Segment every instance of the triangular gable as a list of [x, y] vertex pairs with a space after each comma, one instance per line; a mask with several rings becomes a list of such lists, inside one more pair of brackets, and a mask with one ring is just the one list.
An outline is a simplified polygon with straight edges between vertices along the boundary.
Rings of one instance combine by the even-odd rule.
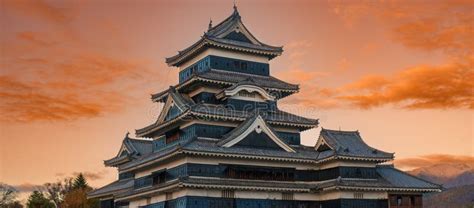
[[126, 155], [130, 155], [130, 151], [126, 148], [125, 144], [122, 144], [122, 145], [117, 155], [117, 157], [120, 157]]
[[331, 145], [330, 146], [322, 135], [320, 135], [318, 140], [315, 146], [315, 150], [319, 152], [325, 151], [328, 150], [334, 150], [334, 149]]
[[214, 27], [211, 27], [207, 33], [207, 35], [219, 38], [234, 40], [244, 42], [246, 42], [257, 45], [264, 45], [255, 38], [245, 26], [242, 21], [239, 13], [236, 7], [234, 7], [234, 11], [232, 15]]
[[242, 42], [252, 43], [248, 38], [239, 31], [234, 31], [230, 33], [225, 36], [224, 39], [228, 39]]
[[172, 97], [170, 92], [170, 96], [168, 96], [168, 97], [162, 111], [161, 112], [158, 118], [158, 123], [160, 123], [166, 120], [168, 120], [175, 117], [184, 111], [184, 109], [177, 104], [173, 95]]
[[[252, 143], [247, 140], [250, 135], [251, 137], [256, 134], [265, 134], [266, 136], [259, 138], [269, 139], [276, 145], [281, 148], [288, 152], [296, 152], [275, 134], [263, 119], [259, 114], [251, 120], [248, 120], [243, 124], [236, 129], [229, 133], [230, 135], [225, 139], [221, 141], [219, 145], [225, 147], [231, 147], [238, 144], [242, 141], [247, 147]], [[257, 141], [256, 144], [258, 147], [261, 141]]]

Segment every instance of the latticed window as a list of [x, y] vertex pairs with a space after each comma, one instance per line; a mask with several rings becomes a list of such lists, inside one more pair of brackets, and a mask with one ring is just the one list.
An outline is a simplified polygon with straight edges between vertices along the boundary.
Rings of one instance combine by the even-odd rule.
[[282, 193], [282, 200], [294, 200], [294, 193]]
[[363, 193], [354, 193], [354, 198], [357, 199], [363, 199], [364, 198]]
[[222, 190], [222, 198], [235, 198], [235, 192], [232, 190]]

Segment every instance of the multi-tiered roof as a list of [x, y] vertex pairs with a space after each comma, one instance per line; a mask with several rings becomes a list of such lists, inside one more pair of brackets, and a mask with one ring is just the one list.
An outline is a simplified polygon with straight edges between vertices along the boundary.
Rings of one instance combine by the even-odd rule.
[[227, 18], [216, 26], [212, 26], [212, 21], [210, 24], [207, 32], [195, 43], [186, 49], [179, 51], [177, 55], [165, 59], [169, 66], [177, 66], [190, 59], [207, 48], [218, 48], [265, 56], [271, 59], [280, 55], [283, 51], [282, 47], [278, 47], [265, 44], [256, 39], [245, 26], [241, 20], [241, 17], [236, 7], [234, 7], [234, 11], [232, 15]]
[[[277, 101], [298, 91], [298, 85], [287, 83], [270, 75], [268, 61], [283, 53], [282, 47], [269, 46], [256, 39], [244, 25], [236, 7], [234, 12], [222, 22], [209, 28], [197, 42], [166, 60], [169, 65], [180, 68], [179, 83], [151, 96], [153, 102], [163, 102], [164, 106], [156, 122], [137, 130], [135, 135], [148, 139], [132, 139], [126, 136], [118, 153], [115, 157], [104, 162], [106, 166], [118, 167], [121, 179], [91, 193], [92, 197], [112, 196], [116, 199], [128, 199], [133, 196], [166, 189], [172, 186], [202, 188], [233, 187], [249, 190], [311, 192], [337, 189], [356, 190], [414, 191], [418, 192], [439, 190], [439, 186], [408, 175], [389, 166], [377, 166], [370, 181], [351, 178], [339, 178], [335, 180], [326, 180], [316, 175], [307, 176], [323, 182], [317, 183], [300, 183], [276, 181], [269, 183], [260, 181], [232, 180], [221, 178], [196, 178], [185, 175], [155, 186], [137, 189], [137, 180], [129, 177], [135, 173], [179, 157], [196, 157], [225, 158], [279, 162], [290, 162], [296, 164], [313, 164], [317, 167], [336, 161], [344, 161], [377, 164], [393, 160], [394, 154], [379, 150], [366, 144], [358, 131], [346, 131], [323, 129], [315, 146], [302, 146], [299, 132], [319, 126], [319, 120], [295, 115], [279, 109]], [[161, 173], [167, 169], [152, 173], [155, 175]], [[149, 183], [144, 178], [139, 183]], [[249, 60], [239, 60], [239, 56]]]

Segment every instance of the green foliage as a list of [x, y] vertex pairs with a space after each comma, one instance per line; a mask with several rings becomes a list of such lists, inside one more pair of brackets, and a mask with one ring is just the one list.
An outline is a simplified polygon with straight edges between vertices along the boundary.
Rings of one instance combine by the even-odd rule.
[[80, 173], [79, 174], [74, 180], [73, 185], [73, 189], [82, 189], [89, 188], [89, 186], [86, 179], [83, 175], [84, 174]]
[[5, 208], [23, 208], [23, 206], [19, 201], [15, 201], [11, 203], [10, 203], [5, 206]]
[[64, 200], [66, 194], [70, 192], [73, 188], [73, 178], [69, 177], [70, 178], [66, 178], [62, 181], [58, 181], [55, 183], [46, 183], [44, 186], [47, 193], [47, 197], [57, 206], [55, 207], [60, 207], [61, 204]]
[[18, 191], [14, 188], [13, 187], [3, 183], [0, 183], [0, 207], [15, 208], [19, 208], [23, 207], [16, 199], [18, 195]]
[[30, 208], [55, 208], [55, 207], [54, 203], [45, 197], [43, 193], [38, 191], [34, 191], [29, 197], [27, 203], [27, 207]]

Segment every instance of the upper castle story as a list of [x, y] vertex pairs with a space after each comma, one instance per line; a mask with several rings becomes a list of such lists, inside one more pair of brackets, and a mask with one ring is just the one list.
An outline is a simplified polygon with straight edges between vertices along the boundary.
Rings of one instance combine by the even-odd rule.
[[193, 74], [207, 71], [211, 69], [215, 69], [239, 73], [264, 76], [270, 76], [269, 60], [281, 55], [283, 51], [282, 47], [273, 46], [263, 43], [253, 36], [243, 23], [240, 14], [234, 5], [234, 13], [217, 25], [213, 26], [211, 21], [208, 29], [198, 41], [184, 50], [179, 51], [177, 55], [165, 59], [168, 66], [180, 67], [179, 80], [180, 83], [187, 81]]
[[214, 26], [210, 23], [207, 32], [195, 43], [173, 56], [165, 59], [169, 66], [179, 68], [179, 83], [153, 95], [151, 101], [165, 103], [155, 123], [136, 130], [136, 136], [153, 139], [153, 152], [197, 138], [220, 140], [243, 123], [255, 120], [255, 118], [270, 129], [274, 137], [278, 137], [284, 142], [280, 145], [301, 145], [300, 132], [309, 129], [317, 127], [320, 122], [316, 119], [306, 118], [283, 111], [278, 108], [278, 100], [279, 100], [299, 91], [298, 85], [285, 82], [271, 75], [269, 61], [283, 53], [282, 47], [271, 46], [256, 39], [245, 26], [236, 6], [233, 13], [220, 23]]
[[[267, 108], [275, 110], [277, 100], [299, 91], [299, 85], [288, 83], [271, 76], [269, 61], [282, 54], [283, 48], [266, 44], [260, 41], [246, 28], [236, 7], [234, 7], [233, 13], [219, 24], [213, 26], [211, 21], [208, 29], [199, 40], [190, 46], [180, 51], [174, 56], [166, 58], [166, 63], [170, 66], [179, 68], [179, 83], [170, 89], [152, 95], [152, 100], [158, 102], [164, 102], [169, 94], [170, 90], [175, 90], [180, 93], [188, 95], [197, 103], [228, 104], [223, 101], [230, 97], [239, 100], [268, 103]], [[230, 104], [238, 109], [245, 104], [235, 102]]]

